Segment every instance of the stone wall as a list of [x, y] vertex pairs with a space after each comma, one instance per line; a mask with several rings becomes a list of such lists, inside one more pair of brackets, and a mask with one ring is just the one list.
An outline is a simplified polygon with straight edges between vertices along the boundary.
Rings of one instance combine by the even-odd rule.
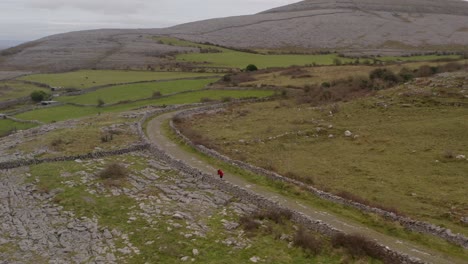
[[[171, 120], [170, 125], [174, 132], [188, 145], [205, 154], [254, 173], [265, 176], [273, 180], [285, 182], [299, 186], [304, 189], [323, 199], [358, 209], [365, 212], [374, 213], [392, 221], [398, 222], [407, 229], [418, 232], [433, 235], [460, 246], [468, 249], [468, 238], [460, 234], [453, 234], [450, 229], [441, 227], [425, 222], [414, 220], [408, 217], [404, 217], [381, 209], [369, 206], [337, 196], [333, 194], [323, 191], [299, 181], [282, 176], [274, 172], [263, 169], [238, 160], [234, 160], [213, 150], [201, 145], [196, 145], [181, 133], [174, 125]], [[186, 118], [198, 114], [205, 113], [211, 111], [222, 110], [223, 105], [216, 105], [206, 107], [188, 110], [178, 114], [173, 118]]]
[[71, 156], [66, 156], [50, 158], [36, 159], [19, 160], [4, 162], [0, 162], [0, 170], [12, 169], [20, 167], [34, 165], [43, 163], [58, 162], [78, 160], [84, 160], [91, 159], [102, 158], [110, 156], [121, 155], [133, 152], [145, 150], [149, 148], [149, 144], [140, 144], [138, 145], [134, 145], [127, 148], [115, 150], [95, 152], [90, 153]]
[[[343, 232], [321, 221], [315, 220], [302, 213], [284, 207], [275, 202], [241, 187], [219, 179], [190, 166], [182, 161], [171, 156], [160, 149], [148, 139], [143, 130], [143, 126], [147, 120], [156, 115], [171, 111], [169, 108], [162, 110], [158, 110], [148, 113], [140, 120], [138, 131], [142, 141], [149, 145], [149, 151], [157, 158], [167, 163], [170, 167], [195, 178], [200, 181], [208, 183], [216, 187], [221, 190], [232, 194], [246, 203], [251, 203], [262, 209], [275, 210], [284, 210], [291, 213], [293, 221], [307, 228], [328, 236], [332, 236]], [[425, 263], [420, 260], [392, 250], [380, 244], [375, 244], [380, 251], [382, 256], [394, 263], [411, 263], [418, 264]], [[228, 104], [218, 104], [202, 108], [213, 110], [226, 106]], [[193, 113], [201, 110], [199, 109], [187, 110]], [[177, 110], [176, 107], [171, 110]]]

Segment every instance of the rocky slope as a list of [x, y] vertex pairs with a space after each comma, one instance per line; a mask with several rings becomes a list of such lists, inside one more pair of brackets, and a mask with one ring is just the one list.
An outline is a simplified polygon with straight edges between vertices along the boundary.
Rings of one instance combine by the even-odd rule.
[[143, 68], [149, 64], [168, 63], [164, 55], [192, 50], [192, 49], [159, 44], [150, 37], [156, 35], [167, 35], [199, 42], [209, 42], [221, 45], [239, 48], [298, 48], [353, 51], [379, 53], [398, 53], [424, 49], [433, 50], [448, 48], [462, 50], [468, 43], [468, 2], [459, 0], [413, 0], [409, 1], [397, 0], [388, 1], [352, 0], [308, 0], [278, 8], [253, 15], [213, 19], [185, 24], [165, 29], [125, 30], [100, 30], [76, 32], [51, 36], [2, 51], [0, 59], [0, 69], [57, 70], [68, 70], [80, 68], [117, 68], [136, 67]]

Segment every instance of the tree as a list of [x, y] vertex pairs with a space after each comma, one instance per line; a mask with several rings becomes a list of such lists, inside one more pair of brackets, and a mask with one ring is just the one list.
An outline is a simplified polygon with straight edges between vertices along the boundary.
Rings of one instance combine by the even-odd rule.
[[101, 98], [99, 98], [97, 103], [98, 107], [101, 107], [105, 105], [104, 99], [103, 101]]
[[250, 64], [246, 67], [246, 71], [250, 72], [255, 71], [259, 70], [258, 69], [257, 66], [253, 64]]
[[37, 91], [33, 91], [30, 95], [31, 99], [35, 102], [40, 102], [48, 98], [49, 96], [46, 92], [38, 90]]

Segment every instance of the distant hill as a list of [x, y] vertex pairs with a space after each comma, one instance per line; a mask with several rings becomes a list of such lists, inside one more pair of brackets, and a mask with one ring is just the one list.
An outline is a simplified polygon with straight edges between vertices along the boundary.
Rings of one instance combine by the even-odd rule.
[[0, 50], [1, 50], [16, 46], [26, 41], [14, 40], [1, 40], [0, 38]]
[[463, 50], [468, 44], [468, 2], [456, 0], [307, 0], [301, 2], [273, 9], [254, 15], [214, 19], [184, 24], [164, 29], [126, 30], [101, 30], [74, 32], [51, 36], [2, 51], [0, 59], [0, 68], [7, 69], [36, 70], [68, 70], [82, 68], [112, 68], [143, 67], [150, 64], [170, 63], [163, 55], [195, 50], [192, 48], [171, 46], [158, 43], [150, 38], [155, 35], [166, 35], [198, 42], [208, 42], [230, 47], [241, 48], [296, 49], [324, 50], [363, 54], [371, 53], [380, 54], [405, 53], [424, 50]]

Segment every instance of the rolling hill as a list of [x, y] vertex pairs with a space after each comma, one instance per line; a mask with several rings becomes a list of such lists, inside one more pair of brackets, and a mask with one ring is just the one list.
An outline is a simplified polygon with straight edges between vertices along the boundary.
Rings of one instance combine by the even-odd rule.
[[415, 51], [452, 50], [464, 50], [468, 44], [468, 2], [457, 0], [409, 0], [376, 1], [364, 0], [308, 0], [270, 10], [253, 15], [213, 19], [179, 25], [172, 28], [127, 30], [111, 29], [73, 32], [51, 36], [2, 51], [0, 59], [0, 69], [6, 69], [62, 71], [83, 68], [119, 68], [136, 67], [143, 68], [147, 65], [170, 63], [170, 59], [164, 56], [177, 53], [190, 52], [198, 52], [197, 48], [171, 46], [156, 42], [151, 36], [161, 35], [179, 38], [197, 42], [208, 42], [224, 46], [238, 48], [260, 48], [289, 50], [293, 49], [329, 51], [364, 54], [392, 54], [411, 53]]

